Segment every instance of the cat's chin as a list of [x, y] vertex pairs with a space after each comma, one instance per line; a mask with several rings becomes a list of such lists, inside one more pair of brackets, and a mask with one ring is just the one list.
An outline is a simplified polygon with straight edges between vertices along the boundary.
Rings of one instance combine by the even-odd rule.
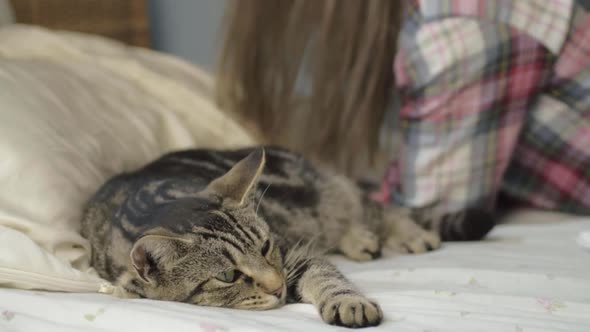
[[237, 304], [234, 308], [244, 310], [269, 310], [278, 308], [284, 306], [286, 303], [286, 299], [284, 295], [282, 298], [273, 297], [269, 297], [264, 303], [260, 303], [260, 300], [255, 303], [249, 302], [245, 302]]

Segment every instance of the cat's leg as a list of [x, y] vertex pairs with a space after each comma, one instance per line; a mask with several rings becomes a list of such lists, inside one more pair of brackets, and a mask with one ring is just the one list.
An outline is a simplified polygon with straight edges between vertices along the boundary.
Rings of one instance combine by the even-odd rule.
[[438, 249], [441, 244], [440, 236], [434, 232], [426, 230], [410, 219], [409, 212], [402, 209], [385, 208], [383, 219], [387, 225], [387, 236], [385, 239], [384, 247], [400, 253], [422, 253], [433, 250]]
[[329, 324], [355, 328], [373, 326], [380, 324], [383, 315], [379, 305], [364, 296], [338, 271], [336, 267], [325, 259], [315, 258], [303, 264], [298, 268], [297, 277], [289, 288], [292, 297], [299, 301], [314, 304], [318, 310], [323, 320]]
[[438, 215], [431, 206], [419, 209], [412, 210], [412, 219], [417, 221], [417, 223], [427, 229], [433, 230], [439, 234], [444, 241], [473, 241], [482, 239], [495, 225], [498, 217], [497, 213], [481, 208], [476, 207], [453, 213]]
[[381, 244], [377, 235], [373, 232], [369, 230], [363, 225], [357, 224], [353, 224], [341, 238], [338, 247], [340, 252], [349, 258], [358, 261], [367, 261], [375, 259], [381, 256]]

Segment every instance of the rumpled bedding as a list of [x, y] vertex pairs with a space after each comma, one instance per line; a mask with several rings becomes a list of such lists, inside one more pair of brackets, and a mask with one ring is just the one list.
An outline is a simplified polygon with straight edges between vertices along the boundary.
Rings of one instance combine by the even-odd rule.
[[[354, 263], [340, 257], [332, 258], [346, 275], [370, 296], [381, 304], [385, 315], [383, 325], [366, 331], [408, 331], [522, 332], [545, 331], [582, 332], [590, 331], [590, 252], [576, 244], [576, 238], [579, 233], [590, 228], [590, 219], [562, 217], [557, 223], [541, 224], [510, 224], [498, 226], [485, 241], [470, 243], [446, 243], [441, 250], [419, 256], [394, 256], [367, 263]], [[324, 324], [311, 304], [292, 304], [279, 309], [261, 312], [202, 307], [178, 303], [122, 299], [96, 294], [70, 294], [0, 289], [0, 330], [13, 331], [140, 331], [144, 332], [179, 331], [225, 332], [232, 331], [328, 331], [345, 330]], [[531, 220], [536, 214], [525, 215], [520, 220]]]

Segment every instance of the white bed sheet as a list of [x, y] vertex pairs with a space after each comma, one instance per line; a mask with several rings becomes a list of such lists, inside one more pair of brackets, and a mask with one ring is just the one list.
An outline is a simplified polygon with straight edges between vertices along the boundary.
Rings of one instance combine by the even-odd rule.
[[[333, 258], [347, 276], [381, 304], [385, 314], [385, 322], [373, 331], [470, 331], [500, 331], [521, 332], [544, 331], [590, 331], [590, 251], [577, 245], [575, 239], [580, 232], [590, 229], [590, 218], [547, 224], [524, 225], [516, 224], [498, 226], [485, 242], [445, 244], [442, 250], [424, 255], [391, 257], [368, 263], [357, 264], [338, 257]], [[197, 331], [210, 332], [233, 331], [319, 331], [340, 330], [322, 323], [313, 306], [305, 304], [289, 305], [277, 310], [257, 312], [212, 308], [146, 300], [125, 300], [97, 294], [68, 294], [0, 289], [0, 331], [135, 331], [148, 332]]]

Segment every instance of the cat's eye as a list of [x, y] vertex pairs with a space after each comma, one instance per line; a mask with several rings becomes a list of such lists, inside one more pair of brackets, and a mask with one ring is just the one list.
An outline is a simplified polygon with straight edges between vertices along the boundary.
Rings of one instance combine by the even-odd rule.
[[270, 248], [270, 241], [268, 240], [266, 240], [263, 245], [261, 251], [262, 256], [266, 256]]
[[232, 283], [236, 281], [241, 275], [241, 271], [233, 269], [235, 270], [230, 270], [223, 272], [216, 276], [216, 279], [220, 280], [220, 281], [228, 283]]

